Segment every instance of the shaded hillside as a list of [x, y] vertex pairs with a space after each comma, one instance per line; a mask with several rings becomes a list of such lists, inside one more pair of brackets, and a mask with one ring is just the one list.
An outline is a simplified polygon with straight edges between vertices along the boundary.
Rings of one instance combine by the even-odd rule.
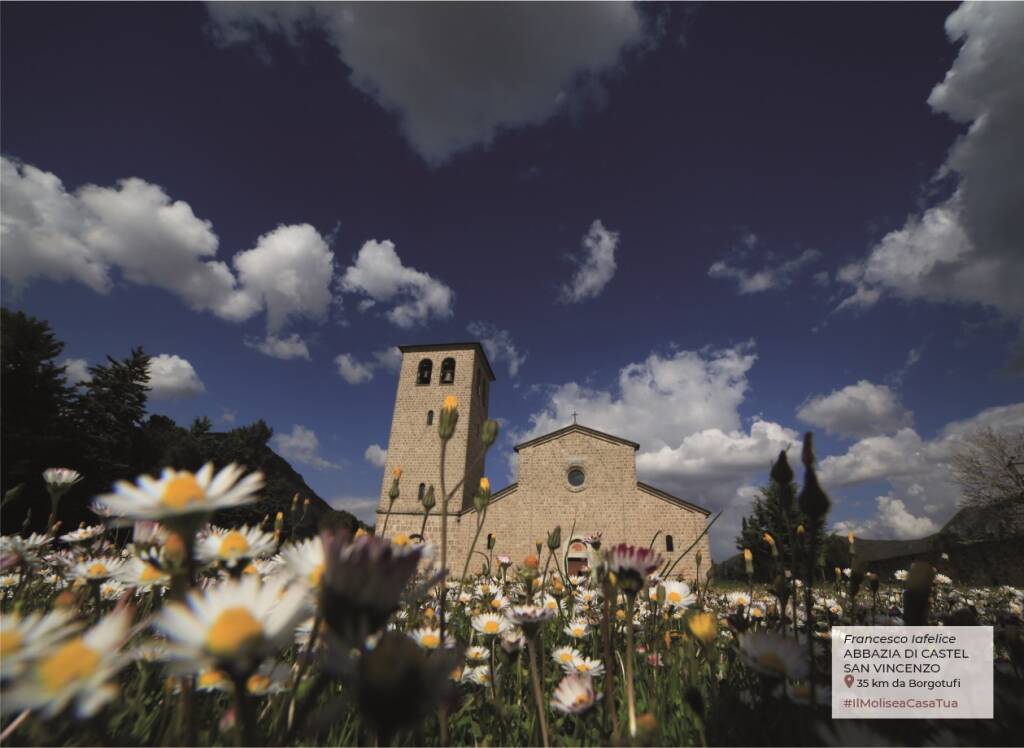
[[[1011, 498], [985, 508], [965, 508], [958, 511], [939, 532], [922, 538], [905, 540], [878, 540], [857, 537], [856, 542], [857, 564], [887, 577], [899, 569], [907, 569], [916, 560], [927, 561], [958, 583], [978, 585], [1024, 584], [1024, 499]], [[741, 554], [737, 554], [716, 565], [715, 571], [719, 578], [743, 578], [743, 563]]]

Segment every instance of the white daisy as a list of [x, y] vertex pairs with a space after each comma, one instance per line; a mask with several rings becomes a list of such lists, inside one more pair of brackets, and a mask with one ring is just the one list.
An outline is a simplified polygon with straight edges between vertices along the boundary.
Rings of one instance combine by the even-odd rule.
[[196, 554], [203, 563], [209, 564], [217, 562], [232, 568], [251, 559], [262, 558], [274, 554], [277, 545], [273, 535], [252, 527], [245, 526], [235, 529], [225, 529], [213, 527], [199, 538], [196, 548]]
[[441, 638], [439, 629], [424, 627], [415, 630], [409, 633], [419, 647], [430, 650], [438, 649], [441, 644]]
[[589, 626], [586, 620], [579, 618], [571, 620], [563, 629], [566, 634], [575, 639], [581, 639], [587, 636], [589, 630]]
[[483, 613], [472, 618], [471, 624], [476, 631], [487, 636], [495, 636], [501, 634], [509, 628], [510, 624], [506, 617], [493, 613]]
[[809, 668], [804, 649], [796, 640], [784, 637], [774, 632], [741, 633], [737, 638], [740, 656], [752, 669], [764, 675], [801, 681], [809, 676]]
[[116, 572], [118, 580], [125, 584], [141, 590], [148, 590], [155, 585], [164, 587], [169, 586], [171, 579], [169, 573], [149, 561], [138, 558], [132, 558]]
[[284, 565], [290, 575], [300, 581], [310, 589], [318, 590], [325, 568], [325, 557], [322, 540], [318, 536], [307, 540], [282, 546], [280, 555]]
[[481, 686], [489, 685], [491, 677], [490, 673], [490, 669], [488, 665], [479, 665], [481, 666], [466, 669], [463, 674], [463, 680]]
[[146, 519], [173, 522], [204, 516], [216, 510], [238, 506], [252, 502], [263, 487], [263, 475], [258, 471], [242, 477], [245, 469], [235, 464], [229, 464], [214, 475], [212, 463], [208, 463], [195, 473], [165, 468], [159, 479], [146, 475], [140, 476], [134, 485], [126, 481], [118, 481], [113, 492], [98, 498], [115, 515], [138, 519]]
[[103, 525], [96, 525], [92, 526], [84, 526], [61, 536], [60, 540], [68, 544], [87, 542], [92, 540], [102, 535], [106, 529]]
[[581, 653], [575, 648], [566, 646], [562, 646], [555, 649], [551, 654], [553, 660], [561, 666], [570, 665], [576, 658], [581, 656]]
[[471, 646], [466, 651], [466, 658], [469, 663], [482, 663], [487, 661], [489, 657], [489, 652], [487, 648], [480, 646]]
[[0, 614], [0, 680], [5, 681], [20, 672], [27, 662], [37, 657], [76, 631], [78, 627], [71, 612], [65, 609], [55, 609], [45, 614], [34, 612], [22, 617], [16, 613], [12, 614]]
[[285, 587], [285, 579], [272, 578], [264, 582], [254, 576], [245, 576], [240, 581], [230, 580], [207, 588], [201, 593], [193, 592], [188, 595], [188, 606], [178, 603], [167, 604], [156, 617], [155, 627], [177, 645], [171, 655], [200, 664], [243, 674], [253, 671], [264, 657], [275, 652], [288, 643], [299, 620], [307, 614], [305, 589], [298, 585]]
[[108, 557], [89, 558], [75, 564], [70, 570], [71, 575], [77, 578], [92, 582], [103, 582], [118, 574], [126, 562], [120, 558]]
[[585, 713], [593, 707], [602, 696], [593, 689], [591, 676], [586, 675], [569, 674], [563, 678], [552, 694], [551, 705], [554, 709], [563, 713], [576, 715]]
[[696, 603], [696, 597], [691, 591], [689, 585], [683, 582], [677, 581], [664, 581], [665, 595], [665, 606], [677, 609], [691, 606]]
[[604, 673], [604, 665], [600, 660], [587, 658], [583, 656], [578, 656], [570, 663], [562, 665], [564, 671], [568, 673], [577, 673], [583, 675], [597, 676]]
[[52, 718], [60, 713], [74, 700], [78, 717], [90, 717], [118, 694], [117, 686], [107, 681], [131, 659], [120, 648], [129, 635], [132, 613], [129, 607], [116, 610], [80, 636], [74, 636], [51, 648], [52, 652], [33, 661], [30, 667], [4, 695], [2, 706], [4, 713], [30, 708], [41, 709], [43, 717]]

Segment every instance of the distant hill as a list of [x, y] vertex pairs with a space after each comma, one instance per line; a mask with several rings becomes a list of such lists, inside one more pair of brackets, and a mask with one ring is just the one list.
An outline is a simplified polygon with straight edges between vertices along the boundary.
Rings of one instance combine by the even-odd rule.
[[[866, 569], [887, 576], [900, 569], [907, 569], [915, 560], [926, 560], [958, 583], [978, 585], [1024, 584], [1024, 500], [1012, 497], [990, 507], [961, 509], [936, 533], [919, 539], [899, 540], [878, 540], [857, 537], [856, 541], [857, 563]], [[735, 554], [715, 566], [715, 574], [721, 578], [741, 578], [743, 573], [742, 554]], [[949, 559], [941, 558], [944, 552]]]

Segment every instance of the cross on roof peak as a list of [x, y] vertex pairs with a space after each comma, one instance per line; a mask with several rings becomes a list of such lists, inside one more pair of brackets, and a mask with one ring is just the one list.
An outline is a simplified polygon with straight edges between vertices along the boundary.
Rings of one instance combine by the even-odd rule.
[[573, 424], [576, 425], [577, 421], [577, 416], [578, 414], [574, 411], [572, 414], [573, 420]]

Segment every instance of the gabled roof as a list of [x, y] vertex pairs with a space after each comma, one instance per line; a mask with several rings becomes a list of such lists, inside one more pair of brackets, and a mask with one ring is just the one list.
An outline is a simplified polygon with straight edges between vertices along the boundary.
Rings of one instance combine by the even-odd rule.
[[481, 344], [475, 340], [468, 342], [460, 342], [413, 345], [402, 345], [398, 346], [399, 350], [404, 353], [409, 352], [431, 352], [455, 349], [458, 350], [475, 349], [481, 358], [492, 383], [496, 379], [495, 375], [484, 350]]
[[700, 506], [687, 501], [642, 482], [638, 481], [637, 484], [638, 489], [657, 497], [666, 500], [684, 507], [692, 509], [707, 516], [711, 515], [711, 511]]
[[632, 447], [635, 451], [639, 449], [639, 444], [610, 434], [577, 424], [572, 424], [563, 428], [518, 444], [513, 447], [517, 453], [521, 448], [532, 446], [556, 439], [569, 433], [576, 432], [603, 440], [621, 444]]

